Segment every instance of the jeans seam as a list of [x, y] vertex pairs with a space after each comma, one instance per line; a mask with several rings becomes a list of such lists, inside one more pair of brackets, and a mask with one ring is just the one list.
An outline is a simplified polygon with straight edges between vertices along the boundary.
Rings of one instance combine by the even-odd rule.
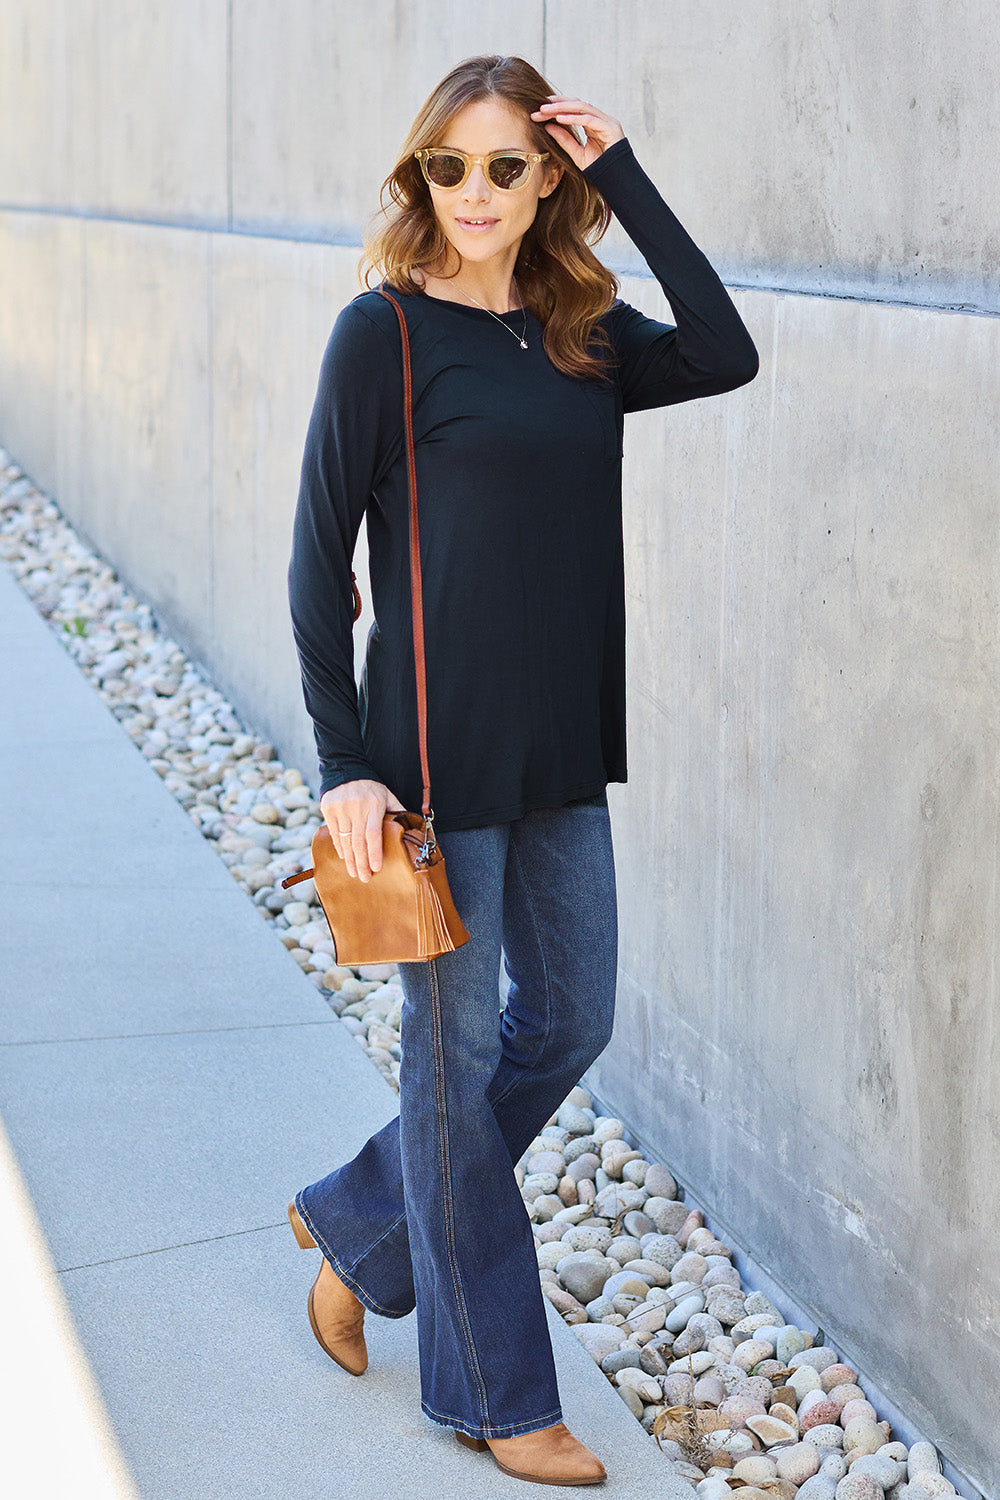
[[338, 1276], [370, 1311], [380, 1315], [392, 1318], [405, 1317], [410, 1309], [401, 1311], [384, 1307], [364, 1289], [349, 1270], [344, 1267], [325, 1240], [322, 1234], [310, 1217], [300, 1195], [295, 1199], [297, 1211], [316, 1240], [324, 1256], [330, 1263]]
[[456, 1252], [451, 1190], [450, 1157], [446, 1105], [440, 999], [436, 959], [428, 959], [431, 1006], [435, 1084], [435, 1102], [437, 1115], [446, 1244], [458, 1314], [466, 1344], [471, 1370], [479, 1392], [481, 1411], [485, 1425], [490, 1425], [486, 1390], [476, 1351]]
[[357, 1258], [351, 1269], [355, 1270], [361, 1262], [398, 1228], [399, 1224], [407, 1222], [405, 1210], [381, 1235], [368, 1246], [362, 1255]]
[[[530, 914], [544, 979], [544, 991], [546, 1006], [546, 1029], [539, 1052], [543, 1053], [548, 1043], [551, 1031], [553, 1010], [550, 974], [544, 946], [526, 872], [514, 839], [512, 837], [509, 846], [521, 875], [525, 896], [525, 901]], [[521, 1080], [515, 1076], [508, 1085], [491, 1103], [494, 1108], [505, 1099]]]

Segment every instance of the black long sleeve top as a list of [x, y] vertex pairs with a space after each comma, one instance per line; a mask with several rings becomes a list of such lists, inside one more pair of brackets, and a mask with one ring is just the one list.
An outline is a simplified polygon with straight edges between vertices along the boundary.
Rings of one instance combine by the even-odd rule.
[[[754, 344], [720, 279], [660, 196], [624, 139], [610, 147], [585, 171], [644, 257], [666, 294], [677, 326], [655, 321], [618, 299], [604, 318], [614, 356], [607, 379], [570, 378], [553, 367], [542, 347], [542, 326], [528, 314], [526, 352], [519, 344], [524, 312], [497, 314], [417, 293], [401, 298], [410, 337], [425, 629], [429, 765], [437, 831], [483, 826], [598, 794], [611, 781], [626, 781], [625, 606], [621, 496], [623, 414], [729, 391], [751, 380], [759, 368]], [[422, 802], [410, 597], [408, 508], [400, 334], [393, 307], [374, 290], [356, 297], [338, 316], [325, 350], [303, 458], [289, 574], [291, 612], [307, 709], [314, 723], [323, 791], [359, 777], [381, 781], [412, 811]], [[367, 523], [373, 616], [359, 690], [353, 668], [351, 559], [363, 516]]]

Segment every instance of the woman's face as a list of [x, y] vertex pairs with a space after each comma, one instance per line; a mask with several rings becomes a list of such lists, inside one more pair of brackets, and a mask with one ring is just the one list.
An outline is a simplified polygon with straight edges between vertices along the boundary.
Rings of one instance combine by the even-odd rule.
[[[480, 163], [474, 163], [465, 182], [458, 189], [429, 188], [435, 215], [446, 238], [464, 260], [483, 263], [513, 248], [515, 255], [523, 235], [535, 219], [539, 199], [552, 193], [561, 176], [562, 168], [551, 160], [536, 164], [526, 185], [511, 191], [493, 188]], [[470, 155], [485, 156], [492, 151], [513, 149], [531, 152], [538, 150], [525, 118], [507, 102], [493, 97], [469, 104], [454, 116], [435, 146], [460, 150]]]

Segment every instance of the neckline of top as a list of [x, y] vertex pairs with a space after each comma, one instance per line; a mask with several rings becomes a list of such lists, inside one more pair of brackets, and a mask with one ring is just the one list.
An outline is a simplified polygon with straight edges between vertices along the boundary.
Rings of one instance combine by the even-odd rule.
[[530, 319], [533, 315], [530, 311], [523, 308], [514, 309], [504, 313], [496, 313], [486, 309], [473, 306], [460, 302], [434, 296], [421, 289], [411, 294], [433, 304], [457, 309], [461, 312], [472, 315], [478, 318], [487, 317], [504, 319], [508, 318], [523, 319], [526, 313]]

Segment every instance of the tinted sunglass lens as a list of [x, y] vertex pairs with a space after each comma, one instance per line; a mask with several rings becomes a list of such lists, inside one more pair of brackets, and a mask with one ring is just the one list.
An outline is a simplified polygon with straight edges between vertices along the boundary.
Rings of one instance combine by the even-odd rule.
[[454, 188], [461, 182], [465, 173], [465, 163], [461, 157], [447, 152], [436, 152], [424, 158], [427, 175], [433, 184], [443, 188]]
[[493, 159], [489, 165], [489, 177], [494, 186], [503, 190], [511, 190], [521, 186], [529, 169], [529, 163], [517, 156], [501, 156]]

